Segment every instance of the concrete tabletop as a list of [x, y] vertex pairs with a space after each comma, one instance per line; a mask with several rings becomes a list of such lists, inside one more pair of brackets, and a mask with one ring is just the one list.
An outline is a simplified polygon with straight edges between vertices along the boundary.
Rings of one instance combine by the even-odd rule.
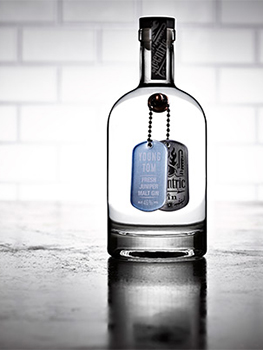
[[106, 209], [91, 205], [62, 203], [23, 203], [1, 202], [0, 207], [0, 349], [263, 349], [263, 205], [254, 203], [216, 203], [209, 212], [208, 241], [209, 250], [204, 259], [189, 262], [171, 263], [152, 263], [122, 262], [110, 259], [106, 251]]

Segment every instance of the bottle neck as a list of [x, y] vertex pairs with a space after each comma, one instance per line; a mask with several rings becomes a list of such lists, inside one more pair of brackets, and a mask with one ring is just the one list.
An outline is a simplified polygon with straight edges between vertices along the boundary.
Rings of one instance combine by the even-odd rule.
[[174, 86], [174, 47], [173, 42], [175, 38], [175, 32], [171, 29], [167, 29], [166, 27], [163, 30], [159, 27], [157, 32], [153, 33], [151, 29], [146, 28], [139, 30], [139, 39], [141, 43], [140, 50], [140, 65], [141, 71], [140, 82], [140, 86], [151, 85], [165, 85]]

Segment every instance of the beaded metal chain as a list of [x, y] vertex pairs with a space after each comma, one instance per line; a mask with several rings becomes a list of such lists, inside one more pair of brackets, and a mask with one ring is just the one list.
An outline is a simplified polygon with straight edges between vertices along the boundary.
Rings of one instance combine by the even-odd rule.
[[[148, 136], [147, 140], [148, 144], [148, 147], [152, 147], [152, 126], [153, 112], [153, 108], [149, 107], [149, 114], [148, 131]], [[170, 111], [169, 104], [167, 104], [167, 109], [166, 107], [167, 112], [166, 129], [166, 139], [168, 142], [170, 135]]]

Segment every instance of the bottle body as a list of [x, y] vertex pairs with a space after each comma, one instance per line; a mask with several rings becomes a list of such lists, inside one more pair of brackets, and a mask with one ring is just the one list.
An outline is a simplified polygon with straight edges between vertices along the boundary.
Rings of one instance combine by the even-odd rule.
[[110, 113], [108, 121], [108, 184], [108, 253], [116, 258], [146, 260], [157, 259], [180, 259], [203, 256], [206, 250], [206, 119], [200, 104], [191, 96], [176, 87], [173, 81], [173, 43], [175, 39], [174, 22], [172, 18], [151, 17], [140, 19], [139, 39], [141, 43], [141, 79], [138, 88], [125, 95], [115, 103]]
[[[204, 114], [198, 103], [189, 95], [173, 87], [151, 86], [147, 87], [140, 87], [120, 99], [111, 111], [108, 124], [108, 252], [115, 257], [141, 258], [162, 257], [169, 257], [204, 256], [206, 249], [206, 123]], [[132, 154], [134, 146], [145, 140], [147, 136], [147, 127], [148, 119], [147, 98], [154, 93], [162, 93], [168, 96], [171, 110], [170, 125], [170, 138], [185, 145], [188, 151], [189, 200], [186, 206], [175, 211], [166, 211], [158, 210], [150, 212], [144, 212], [132, 207], [130, 199], [132, 170], [131, 172]], [[165, 135], [165, 115], [156, 113], [153, 118], [152, 139], [163, 140]]]

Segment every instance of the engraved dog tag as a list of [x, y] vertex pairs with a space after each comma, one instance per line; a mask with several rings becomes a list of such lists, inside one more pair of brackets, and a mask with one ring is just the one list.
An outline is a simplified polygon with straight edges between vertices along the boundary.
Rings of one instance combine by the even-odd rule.
[[166, 201], [167, 179], [167, 166], [168, 152], [166, 146], [162, 143], [158, 141], [152, 141], [150, 147], [147, 142], [143, 142], [134, 147], [133, 154], [132, 176], [131, 195], [131, 204], [137, 209], [148, 212], [156, 210], [162, 207]]
[[162, 208], [159, 208], [164, 211], [174, 211], [180, 209], [184, 207], [188, 204], [189, 200], [189, 192], [188, 169], [188, 152], [187, 147], [183, 144], [176, 141], [166, 140], [161, 142], [168, 147], [168, 166], [167, 189], [167, 198], [166, 202]]

